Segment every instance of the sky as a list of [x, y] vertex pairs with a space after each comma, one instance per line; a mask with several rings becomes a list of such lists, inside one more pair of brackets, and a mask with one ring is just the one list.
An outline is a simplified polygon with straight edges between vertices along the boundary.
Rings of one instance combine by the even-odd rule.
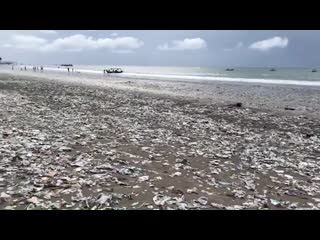
[[137, 65], [160, 66], [198, 66], [271, 67], [320, 67], [320, 31], [298, 30], [202, 30], [111, 30], [6, 30], [0, 30], [0, 56], [3, 60], [29, 64], [60, 64], [65, 63], [89, 65]]

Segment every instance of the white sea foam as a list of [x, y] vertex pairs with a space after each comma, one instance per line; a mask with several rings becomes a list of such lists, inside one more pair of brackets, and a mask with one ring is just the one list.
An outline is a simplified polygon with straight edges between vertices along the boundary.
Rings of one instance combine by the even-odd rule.
[[320, 86], [320, 82], [318, 81], [313, 81], [293, 80], [271, 79], [265, 79], [261, 78], [257, 79], [249, 78], [242, 78], [220, 77], [214, 77], [194, 76], [172, 75], [150, 74], [146, 74], [126, 73], [122, 73], [122, 76], [145, 78], [149, 78], [170, 79], [174, 79], [195, 80], [213, 81], [234, 82], [238, 82], [255, 83], [276, 84], [302, 85], [303, 86]]

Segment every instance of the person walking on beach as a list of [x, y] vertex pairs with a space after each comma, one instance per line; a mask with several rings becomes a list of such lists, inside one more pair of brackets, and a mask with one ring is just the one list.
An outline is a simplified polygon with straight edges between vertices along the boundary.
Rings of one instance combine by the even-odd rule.
[[25, 71], [27, 71], [26, 65], [24, 68]]
[[12, 70], [14, 70], [14, 65], [12, 65]]
[[71, 71], [69, 70], [71, 69], [67, 68], [68, 69], [68, 73]]
[[43, 72], [43, 66], [40, 67], [41, 72]]

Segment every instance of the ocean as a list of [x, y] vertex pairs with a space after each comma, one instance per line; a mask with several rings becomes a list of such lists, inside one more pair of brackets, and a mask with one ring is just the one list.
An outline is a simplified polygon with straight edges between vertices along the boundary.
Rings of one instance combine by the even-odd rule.
[[151, 79], [183, 80], [206, 81], [228, 81], [243, 82], [266, 83], [284, 84], [305, 85], [320, 86], [320, 68], [318, 72], [312, 72], [312, 69], [304, 68], [275, 68], [275, 71], [270, 71], [272, 68], [234, 68], [234, 71], [226, 71], [226, 68], [202, 67], [173, 67], [151, 66], [92, 66], [76, 65], [74, 69], [84, 70], [102, 73], [103, 69], [114, 67], [122, 68], [124, 72], [120, 75], [124, 77]]
[[[103, 69], [116, 67], [122, 68], [124, 72], [116, 75], [127, 78], [153, 79], [168, 80], [211, 81], [245, 82], [252, 83], [261, 83], [284, 84], [297, 85], [320, 86], [320, 69], [316, 72], [312, 72], [312, 68], [275, 68], [275, 71], [271, 71], [271, 68], [233, 68], [233, 71], [226, 71], [226, 68], [206, 67], [174, 67], [152, 66], [110, 66], [106, 65], [102, 66], [96, 65], [74, 65], [74, 69], [79, 72], [90, 74], [103, 74]], [[52, 71], [66, 71], [65, 67], [50, 66], [45, 66], [44, 64], [45, 69]]]

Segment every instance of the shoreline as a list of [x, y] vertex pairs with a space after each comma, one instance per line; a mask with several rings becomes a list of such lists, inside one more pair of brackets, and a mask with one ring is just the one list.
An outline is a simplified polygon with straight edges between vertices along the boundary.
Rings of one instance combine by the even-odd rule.
[[[80, 84], [88, 86], [111, 88], [134, 91], [144, 92], [152, 94], [157, 94], [175, 97], [188, 98], [214, 104], [231, 104], [235, 102], [240, 102], [246, 107], [270, 111], [274, 111], [278, 113], [301, 115], [318, 118], [320, 117], [320, 87], [314, 86], [282, 85], [267, 83], [255, 84], [257, 83], [237, 82], [203, 81], [163, 80], [128, 78], [114, 75], [110, 76], [70, 73], [55, 73], [49, 72], [40, 73], [38, 72], [2, 71], [11, 76], [32, 77], [38, 79], [71, 83], [76, 85]], [[285, 108], [294, 109], [294, 111], [285, 110]]]
[[[150, 73], [136, 73], [125, 72], [120, 75], [124, 78], [135, 79], [153, 80], [164, 81], [179, 81], [202, 82], [211, 82], [238, 83], [261, 84], [283, 85], [296, 86], [303, 86], [320, 87], [320, 82], [315, 80], [294, 79], [290, 79], [262, 78], [264, 77], [258, 78], [250, 77], [246, 78], [240, 77], [229, 77], [222, 74], [217, 74], [212, 76], [190, 75], [172, 74]], [[82, 74], [101, 76], [102, 74], [102, 70], [88, 69], [82, 69], [77, 68], [76, 71]], [[64, 68], [44, 67], [46, 72], [61, 72], [67, 73], [67, 70]], [[30, 71], [32, 66], [27, 66]]]

